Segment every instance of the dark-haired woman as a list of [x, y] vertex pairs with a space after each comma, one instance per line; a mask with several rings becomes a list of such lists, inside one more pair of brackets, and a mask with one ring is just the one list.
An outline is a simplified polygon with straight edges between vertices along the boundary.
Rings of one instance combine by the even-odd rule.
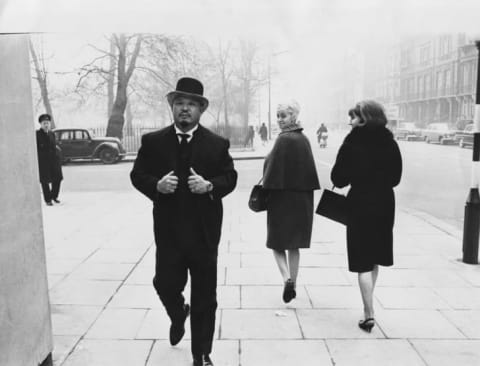
[[379, 265], [388, 266], [393, 265], [393, 231], [395, 207], [395, 200], [393, 188], [399, 184], [402, 171], [402, 161], [400, 152], [391, 132], [386, 128], [387, 120], [382, 106], [374, 101], [362, 101], [349, 111], [352, 129], [345, 139], [339, 150], [336, 161], [331, 173], [331, 180], [336, 187], [351, 186], [347, 196], [350, 209], [347, 226], [347, 247], [349, 271], [358, 273], [358, 280], [364, 307], [364, 318], [359, 323], [359, 327], [364, 330], [370, 332], [374, 325], [373, 293], [379, 272]]

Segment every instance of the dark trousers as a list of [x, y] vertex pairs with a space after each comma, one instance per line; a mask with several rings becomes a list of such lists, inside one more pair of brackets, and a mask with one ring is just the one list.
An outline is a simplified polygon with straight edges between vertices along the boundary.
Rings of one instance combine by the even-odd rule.
[[189, 271], [191, 282], [191, 316], [190, 320], [191, 330], [191, 349], [193, 355], [211, 354], [215, 327], [215, 314], [217, 306], [216, 294], [217, 280], [217, 252], [206, 248], [205, 244], [201, 241], [188, 246], [175, 246], [164, 243], [157, 244], [156, 261], [156, 271], [153, 284], [172, 322], [174, 322], [181, 317], [183, 312], [184, 298], [182, 293], [186, 285]]
[[59, 179], [59, 181], [55, 181], [51, 183], [51, 189], [50, 187], [50, 183], [41, 182], [42, 190], [44, 199], [47, 203], [52, 201], [52, 199], [57, 199], [59, 194], [61, 182]]

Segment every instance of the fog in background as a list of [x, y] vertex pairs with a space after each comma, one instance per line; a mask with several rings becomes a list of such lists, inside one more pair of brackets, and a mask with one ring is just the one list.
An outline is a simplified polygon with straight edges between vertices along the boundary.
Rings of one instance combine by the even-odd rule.
[[[69, 89], [76, 79], [73, 70], [92, 59], [95, 53], [89, 44], [98, 45], [105, 41], [105, 36], [113, 32], [132, 33], [155, 33], [187, 37], [214, 47], [220, 42], [254, 40], [261, 51], [260, 61], [266, 66], [270, 61], [271, 77], [272, 123], [276, 104], [284, 99], [295, 98], [302, 107], [300, 118], [305, 126], [313, 126], [325, 121], [323, 116], [328, 116], [334, 89], [345, 86], [344, 65], [358, 63], [360, 71], [363, 67], [363, 54], [374, 55], [378, 47], [395, 43], [406, 37], [461, 32], [473, 38], [480, 34], [478, 19], [480, 4], [479, 0], [433, 1], [332, 0], [260, 1], [248, 0], [232, 2], [219, 0], [175, 1], [138, 0], [134, 1], [52, 0], [2, 0], [0, 4], [0, 32], [40, 32], [48, 66], [52, 72], [51, 83], [57, 89], [52, 101], [60, 123], [77, 125], [84, 122], [89, 125], [106, 122], [106, 115], [93, 105], [80, 109], [73, 108], [68, 101]], [[256, 104], [252, 116], [253, 123], [268, 121], [268, 88], [266, 82], [258, 90]], [[209, 85], [205, 85], [205, 94], [209, 96]], [[41, 112], [41, 103], [35, 110]]]

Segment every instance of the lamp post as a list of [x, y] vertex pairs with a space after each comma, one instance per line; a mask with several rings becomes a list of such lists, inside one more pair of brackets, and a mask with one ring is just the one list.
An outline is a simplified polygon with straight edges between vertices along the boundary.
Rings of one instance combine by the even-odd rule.
[[480, 225], [480, 199], [479, 190], [480, 146], [480, 41], [475, 41], [478, 54], [477, 75], [476, 98], [476, 103], [474, 117], [474, 138], [472, 164], [471, 187], [467, 199], [465, 207], [464, 227], [463, 238], [463, 255], [462, 262], [470, 264], [478, 264], [478, 256]]
[[268, 139], [271, 140], [271, 58], [279, 55], [282, 54], [289, 52], [289, 50], [285, 50], [280, 52], [272, 53], [270, 54], [268, 60]]

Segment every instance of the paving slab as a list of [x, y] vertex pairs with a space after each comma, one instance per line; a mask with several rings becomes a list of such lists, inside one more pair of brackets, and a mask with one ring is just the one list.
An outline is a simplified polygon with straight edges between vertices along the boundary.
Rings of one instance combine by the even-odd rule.
[[406, 338], [410, 339], [417, 338], [440, 339], [461, 339], [466, 337], [454, 325], [437, 310], [385, 310], [379, 309], [376, 313], [376, 320], [381, 328], [389, 338]]
[[378, 327], [374, 327], [371, 333], [367, 333], [358, 328], [358, 322], [361, 317], [361, 312], [357, 310], [343, 309], [312, 309], [314, 310], [299, 309], [297, 311], [298, 317], [303, 334], [306, 339], [315, 339], [348, 338], [352, 339], [359, 338], [384, 338], [385, 336]]
[[72, 354], [65, 361], [62, 366], [83, 366], [87, 365], [104, 366], [145, 366], [148, 356], [152, 347], [152, 341], [147, 341], [111, 340], [81, 340]]
[[241, 366], [289, 366], [293, 365], [310, 366], [333, 366], [330, 356], [324, 341], [304, 340], [241, 340]]
[[235, 310], [226, 309], [222, 311], [220, 339], [298, 339], [302, 338], [301, 332], [295, 311], [290, 309], [252, 310], [245, 309]]
[[467, 337], [471, 339], [480, 339], [480, 310], [444, 310], [440, 312], [456, 327]]
[[138, 308], [142, 309], [159, 308], [163, 307], [153, 286], [154, 285], [123, 285], [113, 297], [107, 306], [112, 307], [129, 308], [134, 309]]
[[54, 335], [64, 335], [68, 336], [73, 335], [84, 335], [98, 317], [102, 311], [103, 307], [99, 306], [71, 305], [56, 305], [51, 305], [52, 327]]
[[448, 303], [435, 293], [435, 291], [429, 288], [413, 288], [391, 287], [378, 287], [375, 292], [375, 296], [381, 304], [383, 308], [388, 309], [450, 309]]
[[450, 366], [454, 365], [463, 366], [478, 366], [480, 363], [480, 341], [476, 340], [412, 340], [411, 343], [417, 350], [428, 366]]
[[118, 340], [123, 339], [135, 339], [143, 320], [147, 313], [147, 309], [129, 309], [107, 308], [100, 315], [93, 326], [89, 330], [84, 337], [84, 339], [114, 339]]
[[125, 280], [130, 272], [133, 268], [134, 264], [116, 263], [82, 263], [76, 267], [74, 271], [72, 271], [69, 277], [70, 279], [91, 280], [116, 280], [121, 281]]
[[103, 281], [69, 279], [63, 281], [53, 288], [50, 294], [50, 299], [52, 304], [66, 304], [89, 305], [105, 305], [117, 290], [121, 283], [118, 281]]
[[53, 337], [53, 352], [52, 356], [54, 365], [61, 365], [77, 343], [80, 339], [79, 335], [75, 336], [55, 335]]
[[365, 340], [342, 340], [328, 339], [326, 342], [335, 366], [370, 366], [374, 365], [389, 366], [425, 366], [425, 364], [410, 343], [406, 340], [390, 340], [385, 339]]
[[[349, 309], [358, 309], [363, 306], [361, 300], [359, 288], [355, 286], [329, 286], [307, 285], [306, 288], [314, 308]], [[374, 298], [374, 306], [380, 306], [378, 302]]]
[[284, 307], [289, 308], [312, 308], [312, 304], [304, 286], [297, 286], [296, 291], [297, 297], [287, 304], [284, 303], [282, 298], [283, 290], [283, 286], [241, 286], [241, 307], [244, 309], [260, 309], [265, 308], [276, 309]]
[[475, 287], [473, 288], [440, 288], [435, 290], [437, 294], [447, 302], [452, 308], [457, 309], [480, 309], [480, 288]]
[[[168, 341], [156, 341], [154, 345], [150, 356], [146, 366], [172, 365], [173, 366], [192, 366], [192, 357], [189, 342], [182, 342], [173, 348]], [[239, 341], [216, 340], [213, 345], [213, 349], [211, 357], [216, 366], [239, 366]]]

